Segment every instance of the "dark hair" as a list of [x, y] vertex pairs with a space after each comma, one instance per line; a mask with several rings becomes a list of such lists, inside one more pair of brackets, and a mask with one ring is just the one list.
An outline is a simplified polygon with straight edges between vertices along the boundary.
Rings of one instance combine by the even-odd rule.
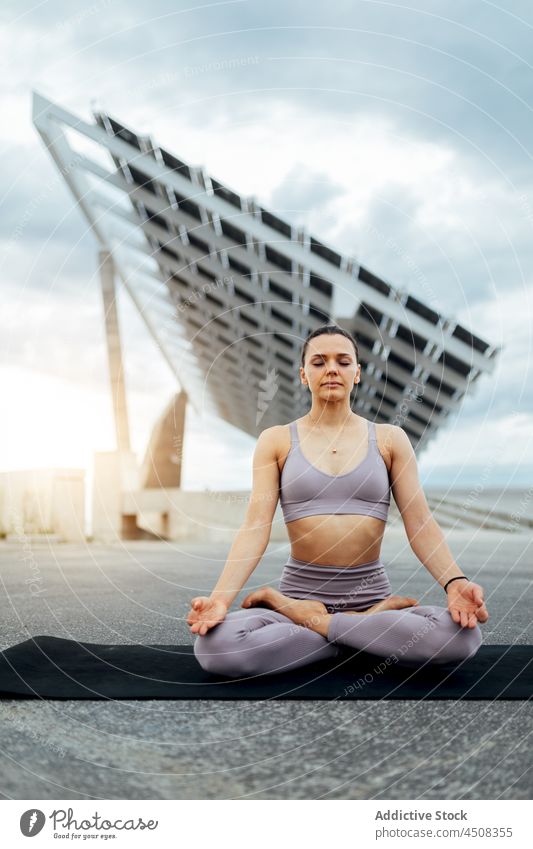
[[330, 324], [328, 325], [324, 325], [316, 329], [309, 334], [304, 343], [301, 355], [301, 367], [304, 367], [305, 357], [308, 344], [313, 338], [325, 334], [339, 334], [345, 336], [353, 345], [355, 350], [357, 362], [359, 363], [359, 355], [357, 342], [351, 334], [346, 330], [334, 324]]

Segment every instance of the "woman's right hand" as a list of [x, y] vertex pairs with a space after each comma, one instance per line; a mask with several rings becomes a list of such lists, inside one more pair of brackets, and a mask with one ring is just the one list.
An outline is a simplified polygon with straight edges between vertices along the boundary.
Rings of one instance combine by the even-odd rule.
[[191, 604], [191, 608], [187, 617], [187, 622], [191, 627], [191, 632], [204, 636], [209, 629], [215, 626], [225, 618], [227, 612], [227, 608], [223, 600], [200, 596], [192, 599]]

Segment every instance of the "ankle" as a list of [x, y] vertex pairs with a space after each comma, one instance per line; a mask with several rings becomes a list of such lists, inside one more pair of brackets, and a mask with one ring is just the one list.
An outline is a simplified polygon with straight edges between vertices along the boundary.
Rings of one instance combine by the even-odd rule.
[[324, 613], [326, 614], [317, 614], [309, 618], [308, 622], [304, 623], [309, 629], [327, 638], [330, 623], [334, 614]]

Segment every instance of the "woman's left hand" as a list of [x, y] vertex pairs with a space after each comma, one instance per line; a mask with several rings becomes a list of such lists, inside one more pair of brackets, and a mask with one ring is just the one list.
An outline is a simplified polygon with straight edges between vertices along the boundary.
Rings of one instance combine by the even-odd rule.
[[454, 621], [463, 627], [467, 627], [474, 628], [478, 622], [484, 623], [490, 618], [484, 602], [483, 588], [479, 584], [469, 581], [460, 580], [462, 581], [454, 581], [449, 585], [447, 595], [448, 609]]

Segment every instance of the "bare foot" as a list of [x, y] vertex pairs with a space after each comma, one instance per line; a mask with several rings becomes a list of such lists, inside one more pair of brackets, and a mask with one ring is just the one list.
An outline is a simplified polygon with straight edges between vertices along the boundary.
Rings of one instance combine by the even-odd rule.
[[247, 608], [258, 606], [264, 606], [276, 610], [291, 619], [295, 624], [308, 625], [319, 616], [327, 615], [327, 608], [323, 603], [317, 600], [294, 599], [285, 595], [272, 587], [267, 586], [254, 591], [246, 596], [241, 606]]
[[396, 610], [419, 605], [419, 602], [415, 598], [396, 595], [391, 595], [362, 612], [369, 614], [379, 612], [386, 610]]
[[[289, 618], [296, 624], [305, 626], [316, 630], [324, 627], [324, 618], [330, 616], [325, 605], [317, 600], [292, 599], [269, 585], [247, 594], [241, 605], [244, 609], [256, 606], [263, 606], [273, 609]], [[392, 595], [363, 611], [345, 611], [353, 615], [368, 615], [390, 609], [400, 609], [418, 605], [418, 601], [410, 597]]]

